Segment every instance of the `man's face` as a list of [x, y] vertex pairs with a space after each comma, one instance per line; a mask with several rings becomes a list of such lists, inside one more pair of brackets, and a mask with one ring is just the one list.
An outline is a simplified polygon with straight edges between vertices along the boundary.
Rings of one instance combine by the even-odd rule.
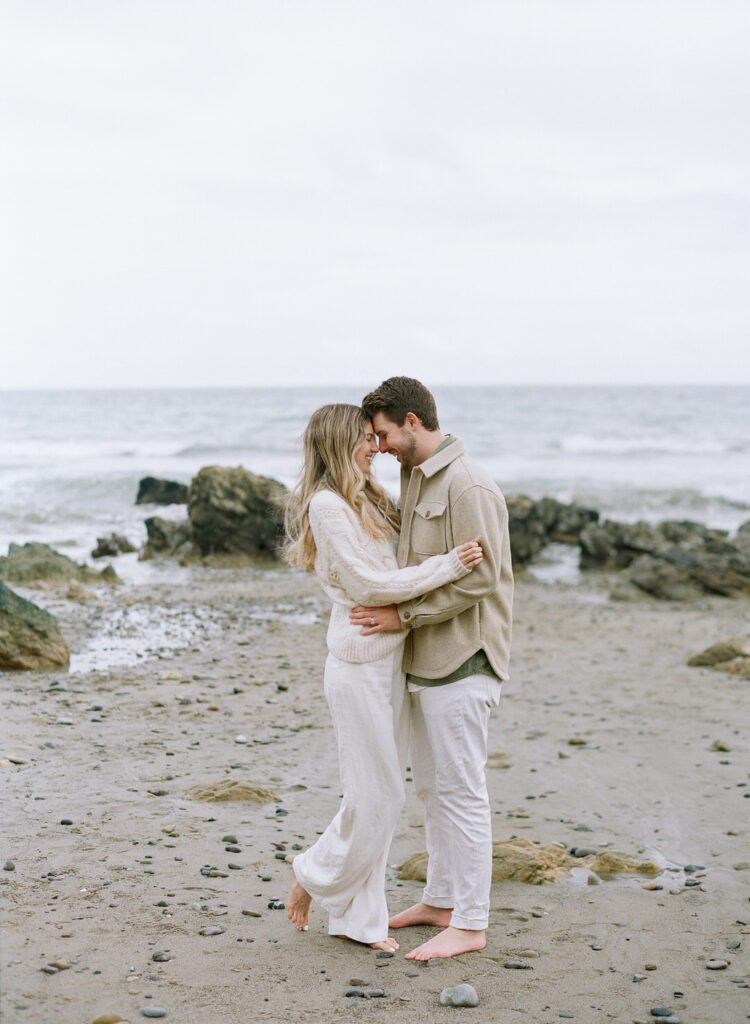
[[404, 425], [400, 427], [386, 417], [384, 413], [378, 412], [373, 417], [372, 423], [379, 440], [379, 449], [381, 453], [387, 453], [395, 457], [404, 469], [410, 470], [417, 464], [415, 460], [417, 445], [417, 439], [407, 420], [404, 421]]

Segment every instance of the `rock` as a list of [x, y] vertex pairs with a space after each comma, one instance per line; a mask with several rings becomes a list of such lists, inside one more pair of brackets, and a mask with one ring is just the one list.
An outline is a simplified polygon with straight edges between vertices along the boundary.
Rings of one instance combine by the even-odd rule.
[[720, 740], [715, 740], [711, 746], [711, 751], [716, 752], [731, 752], [731, 748], [724, 742]]
[[167, 1011], [159, 1006], [151, 1005], [153, 1006], [147, 1006], [141, 1009], [142, 1016], [149, 1018], [162, 1018], [167, 1015]]
[[686, 573], [668, 562], [649, 555], [642, 555], [633, 562], [627, 572], [627, 580], [643, 591], [660, 600], [679, 601], [690, 601], [700, 596], [702, 589], [694, 583]]
[[750, 638], [744, 637], [739, 637], [716, 643], [688, 660], [688, 665], [692, 667], [709, 667], [713, 669], [750, 678]]
[[258, 804], [262, 804], [272, 802], [278, 799], [277, 795], [270, 789], [235, 780], [223, 779], [217, 782], [204, 784], [192, 787], [187, 794], [190, 799], [208, 802], [246, 801]]
[[199, 933], [201, 936], [208, 937], [216, 936], [225, 933], [225, 929], [215, 926], [208, 926], [200, 929]]
[[533, 969], [531, 965], [521, 960], [511, 959], [503, 963], [503, 967], [506, 969], [517, 970], [529, 970]]
[[34, 670], [68, 668], [71, 653], [54, 616], [36, 605], [20, 597], [0, 582], [0, 670]]
[[92, 550], [91, 554], [93, 558], [110, 557], [114, 557], [122, 553], [131, 553], [136, 551], [136, 547], [123, 535], [114, 532], [104, 537], [98, 537], [96, 547]]
[[188, 500], [188, 486], [182, 483], [150, 477], [140, 479], [135, 504], [157, 504], [161, 505], [186, 504]]
[[190, 484], [188, 510], [195, 545], [202, 555], [218, 553], [276, 557], [277, 549], [283, 535], [283, 508], [287, 492], [285, 486], [270, 478], [256, 475], [241, 467], [224, 467], [212, 466], [201, 469]]
[[576, 543], [583, 529], [599, 519], [598, 512], [574, 504], [566, 505], [552, 498], [546, 498], [536, 501], [525, 495], [515, 495], [507, 498], [512, 561], [515, 565], [528, 564], [549, 542]]
[[0, 558], [0, 581], [26, 583], [43, 580], [48, 581], [62, 581], [76, 579], [86, 582], [96, 581], [116, 582], [118, 578], [112, 569], [108, 567], [100, 573], [84, 565], [79, 564], [45, 544], [31, 543], [20, 545], [10, 543], [8, 555]]
[[672, 1014], [672, 1010], [667, 1007], [655, 1007], [650, 1010], [651, 1017], [661, 1018], [670, 1017]]
[[128, 1024], [127, 1019], [116, 1013], [104, 1014], [99, 1016], [93, 1020], [92, 1024]]
[[66, 598], [81, 603], [87, 603], [96, 599], [96, 594], [91, 590], [83, 585], [80, 581], [74, 579], [69, 582], [66, 594]]
[[444, 988], [439, 995], [439, 1002], [441, 1006], [464, 1007], [475, 1007], [479, 1005], [479, 998], [475, 989], [470, 984], [464, 983], [455, 986]]
[[7, 860], [3, 866], [3, 870], [10, 872], [15, 871], [15, 864], [11, 860]]
[[344, 993], [345, 997], [350, 998], [366, 998], [364, 990], [360, 988], [356, 987], [350, 987]]
[[189, 556], [192, 552], [192, 532], [188, 521], [173, 521], [158, 517], [149, 517], [144, 522], [147, 532], [147, 540], [140, 554], [140, 560], [149, 560], [156, 557], [178, 557]]
[[157, 952], [152, 955], [152, 961], [160, 963], [164, 963], [168, 962], [172, 959], [168, 953], [164, 952]]
[[722, 970], [726, 969], [729, 965], [729, 961], [722, 959], [713, 959], [706, 962], [706, 968], [710, 970]]

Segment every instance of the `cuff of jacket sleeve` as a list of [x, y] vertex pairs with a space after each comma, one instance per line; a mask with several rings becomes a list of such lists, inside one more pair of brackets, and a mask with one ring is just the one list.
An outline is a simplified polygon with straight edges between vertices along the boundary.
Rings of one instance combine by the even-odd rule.
[[396, 607], [403, 627], [407, 629], [414, 628], [416, 615], [416, 601], [410, 601], [401, 603]]

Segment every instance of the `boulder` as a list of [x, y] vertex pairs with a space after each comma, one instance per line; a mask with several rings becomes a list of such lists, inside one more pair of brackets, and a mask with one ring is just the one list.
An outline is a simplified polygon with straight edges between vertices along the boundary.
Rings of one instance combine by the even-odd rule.
[[54, 616], [30, 602], [25, 600], [0, 582], [0, 670], [32, 670], [68, 668], [70, 652]]
[[518, 566], [530, 562], [549, 542], [577, 543], [582, 530], [589, 525], [597, 522], [599, 515], [597, 511], [574, 504], [567, 505], [552, 498], [543, 498], [537, 501], [525, 495], [508, 496], [506, 503], [509, 515], [509, 530], [513, 563]]
[[189, 521], [173, 521], [164, 519], [160, 517], [150, 517], [145, 520], [147, 539], [140, 556], [141, 560], [147, 560], [157, 557], [180, 557], [192, 553], [192, 533]]
[[680, 601], [694, 600], [701, 595], [701, 589], [691, 579], [689, 574], [668, 562], [649, 555], [642, 555], [633, 562], [626, 573], [626, 579], [638, 588], [656, 598], [661, 600]]
[[256, 475], [241, 467], [224, 467], [212, 466], [201, 469], [190, 484], [188, 508], [194, 544], [202, 556], [217, 553], [275, 557], [283, 532], [283, 508], [287, 492], [282, 484], [270, 478]]
[[76, 579], [86, 582], [117, 582], [118, 578], [111, 566], [107, 566], [101, 573], [74, 561], [45, 544], [31, 543], [20, 545], [10, 543], [8, 555], [0, 558], [0, 580], [18, 583], [28, 583], [42, 580], [51, 581], [61, 581]]
[[112, 533], [107, 536], [97, 538], [97, 546], [91, 551], [92, 558], [113, 557], [121, 553], [131, 553], [136, 551], [135, 545], [134, 547], [125, 536], [116, 533]]
[[140, 480], [135, 504], [158, 504], [162, 505], [179, 504], [186, 504], [188, 500], [188, 486], [178, 482], [149, 477]]

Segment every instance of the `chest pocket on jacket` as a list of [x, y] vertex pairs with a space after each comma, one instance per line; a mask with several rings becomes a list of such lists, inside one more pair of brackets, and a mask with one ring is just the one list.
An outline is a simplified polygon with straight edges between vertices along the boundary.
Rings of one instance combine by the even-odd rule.
[[446, 532], [446, 503], [437, 501], [424, 501], [416, 505], [411, 530], [411, 546], [415, 553], [428, 555], [444, 553], [448, 550]]

